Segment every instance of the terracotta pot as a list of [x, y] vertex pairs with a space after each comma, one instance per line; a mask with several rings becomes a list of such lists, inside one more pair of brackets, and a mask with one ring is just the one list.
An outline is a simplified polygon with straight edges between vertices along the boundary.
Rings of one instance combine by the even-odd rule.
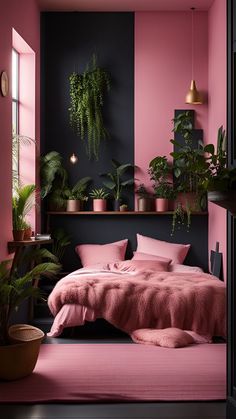
[[157, 212], [164, 212], [168, 211], [168, 199], [162, 198], [156, 198], [155, 201], [155, 208]]
[[32, 229], [33, 228], [29, 227], [28, 228], [24, 230], [24, 240], [30, 240], [32, 235]]
[[23, 229], [21, 230], [14, 230], [12, 231], [13, 235], [14, 242], [15, 241], [22, 241], [24, 240], [24, 236], [25, 230]]
[[[29, 325], [15, 325], [10, 327], [9, 331], [10, 335], [11, 343], [10, 345], [0, 346], [0, 379], [9, 381], [19, 379], [24, 377], [32, 373], [36, 364], [38, 357], [41, 342], [44, 336], [44, 334], [41, 330]], [[21, 333], [16, 333], [17, 338], [11, 338], [11, 328], [14, 336], [14, 328], [18, 328], [20, 327], [27, 328], [27, 338], [23, 335], [21, 338]], [[34, 330], [32, 334], [32, 329]]]
[[120, 206], [119, 210], [121, 211], [119, 212], [127, 212], [128, 211], [128, 207], [126, 207]]
[[151, 202], [150, 198], [138, 198], [138, 211], [142, 212], [146, 212], [150, 211], [151, 206]]
[[99, 213], [99, 211], [103, 212], [106, 211], [107, 203], [106, 199], [93, 199], [93, 211], [98, 211]]
[[66, 210], [69, 212], [78, 212], [82, 210], [82, 208], [81, 201], [79, 200], [67, 200], [67, 206]]

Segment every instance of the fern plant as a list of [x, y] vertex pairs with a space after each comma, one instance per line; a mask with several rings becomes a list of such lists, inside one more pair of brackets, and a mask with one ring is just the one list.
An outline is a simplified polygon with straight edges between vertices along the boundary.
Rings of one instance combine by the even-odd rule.
[[80, 74], [74, 72], [69, 76], [70, 88], [70, 106], [69, 110], [70, 124], [76, 134], [80, 137], [83, 142], [87, 136], [86, 152], [90, 160], [93, 156], [98, 161], [99, 155], [100, 140], [110, 137], [104, 125], [102, 113], [102, 109], [104, 102], [104, 96], [105, 92], [110, 90], [110, 77], [107, 71], [97, 66], [97, 60], [96, 55], [93, 55], [91, 61], [87, 66], [84, 72]]

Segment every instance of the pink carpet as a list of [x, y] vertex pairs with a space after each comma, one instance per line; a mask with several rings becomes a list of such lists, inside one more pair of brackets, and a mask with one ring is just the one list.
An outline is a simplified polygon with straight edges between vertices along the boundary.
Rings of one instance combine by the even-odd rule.
[[176, 349], [163, 348], [152, 346], [129, 344], [43, 344], [35, 371], [31, 376], [18, 381], [7, 383], [0, 382], [0, 402], [23, 403], [56, 402], [74, 402], [137, 401], [221, 400], [226, 398], [226, 344], [205, 344]]

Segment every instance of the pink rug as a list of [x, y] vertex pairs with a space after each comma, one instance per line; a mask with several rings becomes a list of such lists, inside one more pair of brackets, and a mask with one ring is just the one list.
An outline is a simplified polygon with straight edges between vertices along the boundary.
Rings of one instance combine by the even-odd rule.
[[226, 344], [211, 344], [193, 345], [185, 348], [173, 349], [152, 346], [129, 344], [42, 344], [39, 359], [34, 372], [31, 376], [14, 382], [0, 382], [0, 403], [76, 402], [88, 402], [125, 401], [129, 402], [136, 401], [219, 400], [226, 399]]

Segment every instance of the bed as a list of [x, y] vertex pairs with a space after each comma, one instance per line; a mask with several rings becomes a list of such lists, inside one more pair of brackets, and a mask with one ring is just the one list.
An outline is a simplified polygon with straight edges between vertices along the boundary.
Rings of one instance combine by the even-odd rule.
[[54, 337], [59, 336], [65, 327], [70, 327], [82, 325], [87, 321], [94, 321], [98, 318], [103, 318], [119, 329], [131, 335], [136, 329], [156, 329], [175, 328], [192, 331], [210, 340], [212, 336], [226, 336], [226, 296], [225, 284], [212, 275], [204, 273], [200, 268], [187, 267], [182, 264], [173, 264], [164, 269], [162, 261], [154, 259], [150, 260], [139, 260], [135, 259], [109, 263], [98, 263], [86, 266], [73, 272], [58, 282], [49, 297], [48, 302], [49, 307], [54, 317], [54, 321], [49, 336]]

